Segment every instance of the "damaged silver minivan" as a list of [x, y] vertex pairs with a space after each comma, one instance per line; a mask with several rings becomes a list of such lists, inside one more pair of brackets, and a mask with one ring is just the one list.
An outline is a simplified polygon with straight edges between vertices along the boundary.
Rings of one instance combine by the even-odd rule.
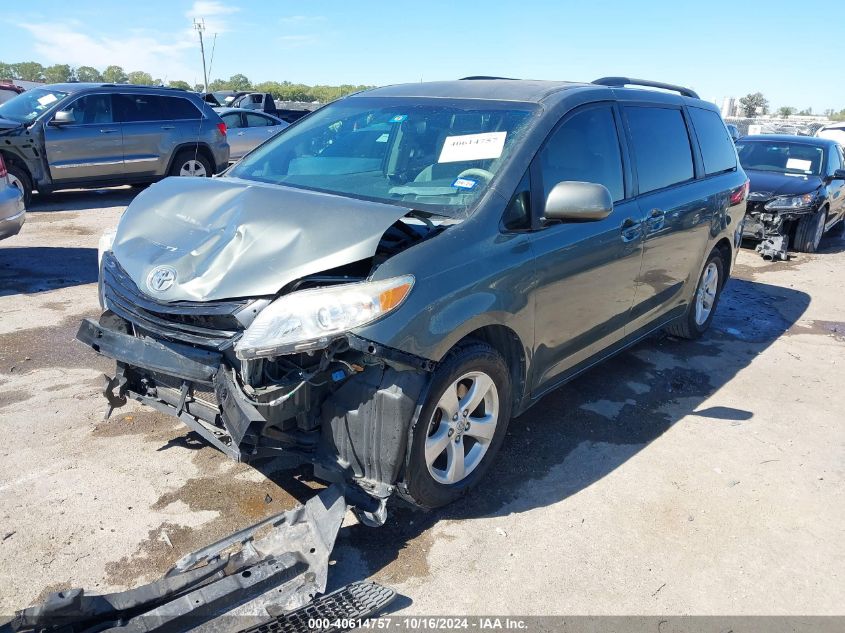
[[[589, 84], [472, 78], [459, 81], [394, 86], [366, 91], [325, 106], [250, 153], [221, 177], [208, 180], [169, 178], [140, 193], [123, 215], [115, 234], [102, 239], [99, 293], [105, 311], [99, 321], [84, 320], [77, 338], [118, 363], [103, 392], [113, 409], [130, 398], [175, 416], [231, 458], [246, 461], [292, 453], [313, 464], [318, 478], [349, 483], [376, 502], [364, 514], [373, 523], [384, 519], [384, 502], [394, 491], [419, 506], [435, 508], [460, 497], [484, 475], [504, 440], [508, 422], [556, 386], [661, 327], [691, 339], [709, 327], [741, 236], [748, 183], [718, 110], [686, 88], [612, 77]], [[625, 88], [633, 82], [662, 91]]]

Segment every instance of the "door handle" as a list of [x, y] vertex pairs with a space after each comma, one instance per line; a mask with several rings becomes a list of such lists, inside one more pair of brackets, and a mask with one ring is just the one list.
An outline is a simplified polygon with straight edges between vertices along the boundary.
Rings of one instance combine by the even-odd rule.
[[170, 130], [175, 129], [175, 126], [171, 125], [165, 125], [161, 126], [162, 131], [163, 130]]
[[665, 219], [665, 211], [655, 208], [650, 211], [648, 220], [649, 230], [654, 231], [662, 229], [664, 225]]
[[242, 130], [241, 132], [239, 132], [235, 135], [242, 136], [245, 134]]
[[100, 133], [106, 134], [115, 133], [119, 130], [115, 129], [100, 129]]
[[642, 222], [635, 220], [634, 218], [628, 217], [622, 222], [621, 229], [621, 233], [622, 241], [626, 243], [636, 240], [641, 236], [641, 228]]

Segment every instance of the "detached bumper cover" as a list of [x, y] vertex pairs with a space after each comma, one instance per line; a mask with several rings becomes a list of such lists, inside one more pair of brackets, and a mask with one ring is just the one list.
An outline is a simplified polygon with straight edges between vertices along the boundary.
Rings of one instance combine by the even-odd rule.
[[165, 576], [149, 584], [123, 592], [100, 595], [77, 589], [50, 594], [43, 603], [18, 611], [10, 627], [14, 631], [85, 633], [112, 631], [116, 633], [171, 633], [199, 628], [209, 631], [308, 631], [307, 621], [316, 618], [368, 617], [384, 608], [396, 596], [393, 591], [371, 583], [357, 583], [313, 601], [314, 596], [325, 592], [331, 552], [348, 506], [341, 486], [331, 486], [302, 506], [267, 519], [181, 558]]

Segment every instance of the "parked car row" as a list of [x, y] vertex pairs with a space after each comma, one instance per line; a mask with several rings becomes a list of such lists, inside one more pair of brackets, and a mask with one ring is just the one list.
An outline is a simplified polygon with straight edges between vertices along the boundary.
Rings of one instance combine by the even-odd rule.
[[314, 463], [316, 475], [367, 494], [359, 507], [361, 519], [375, 525], [385, 520], [385, 499], [395, 492], [421, 507], [439, 507], [463, 495], [485, 475], [505, 439], [508, 422], [562, 383], [662, 327], [682, 338], [696, 339], [709, 327], [740, 244], [748, 183], [718, 109], [686, 88], [623, 78], [607, 78], [586, 84], [484, 78], [377, 88], [338, 100], [270, 139], [215, 180], [170, 178], [153, 185], [127, 207], [115, 234], [103, 240], [100, 288], [103, 316], [83, 321], [77, 338], [117, 363], [104, 395], [112, 408], [134, 399], [178, 418], [230, 457], [244, 461], [286, 454]]

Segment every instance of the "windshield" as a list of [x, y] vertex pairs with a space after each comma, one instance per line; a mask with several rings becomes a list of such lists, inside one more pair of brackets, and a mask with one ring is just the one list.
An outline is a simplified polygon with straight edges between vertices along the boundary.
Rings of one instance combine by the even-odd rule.
[[454, 217], [461, 215], [489, 184], [526, 128], [535, 105], [469, 100], [367, 98], [356, 97], [336, 102], [317, 111], [247, 156], [229, 172], [230, 176], [316, 190], [408, 206]]
[[44, 111], [51, 107], [56, 102], [64, 98], [69, 93], [43, 88], [38, 88], [23, 93], [0, 105], [0, 117], [22, 123], [33, 121]]
[[216, 91], [211, 93], [221, 106], [225, 106], [234, 100], [235, 96], [233, 93], [226, 91]]
[[746, 169], [801, 175], [820, 175], [822, 167], [824, 154], [822, 148], [806, 144], [800, 143], [773, 141], [744, 141], [736, 144], [737, 150], [742, 167]]

